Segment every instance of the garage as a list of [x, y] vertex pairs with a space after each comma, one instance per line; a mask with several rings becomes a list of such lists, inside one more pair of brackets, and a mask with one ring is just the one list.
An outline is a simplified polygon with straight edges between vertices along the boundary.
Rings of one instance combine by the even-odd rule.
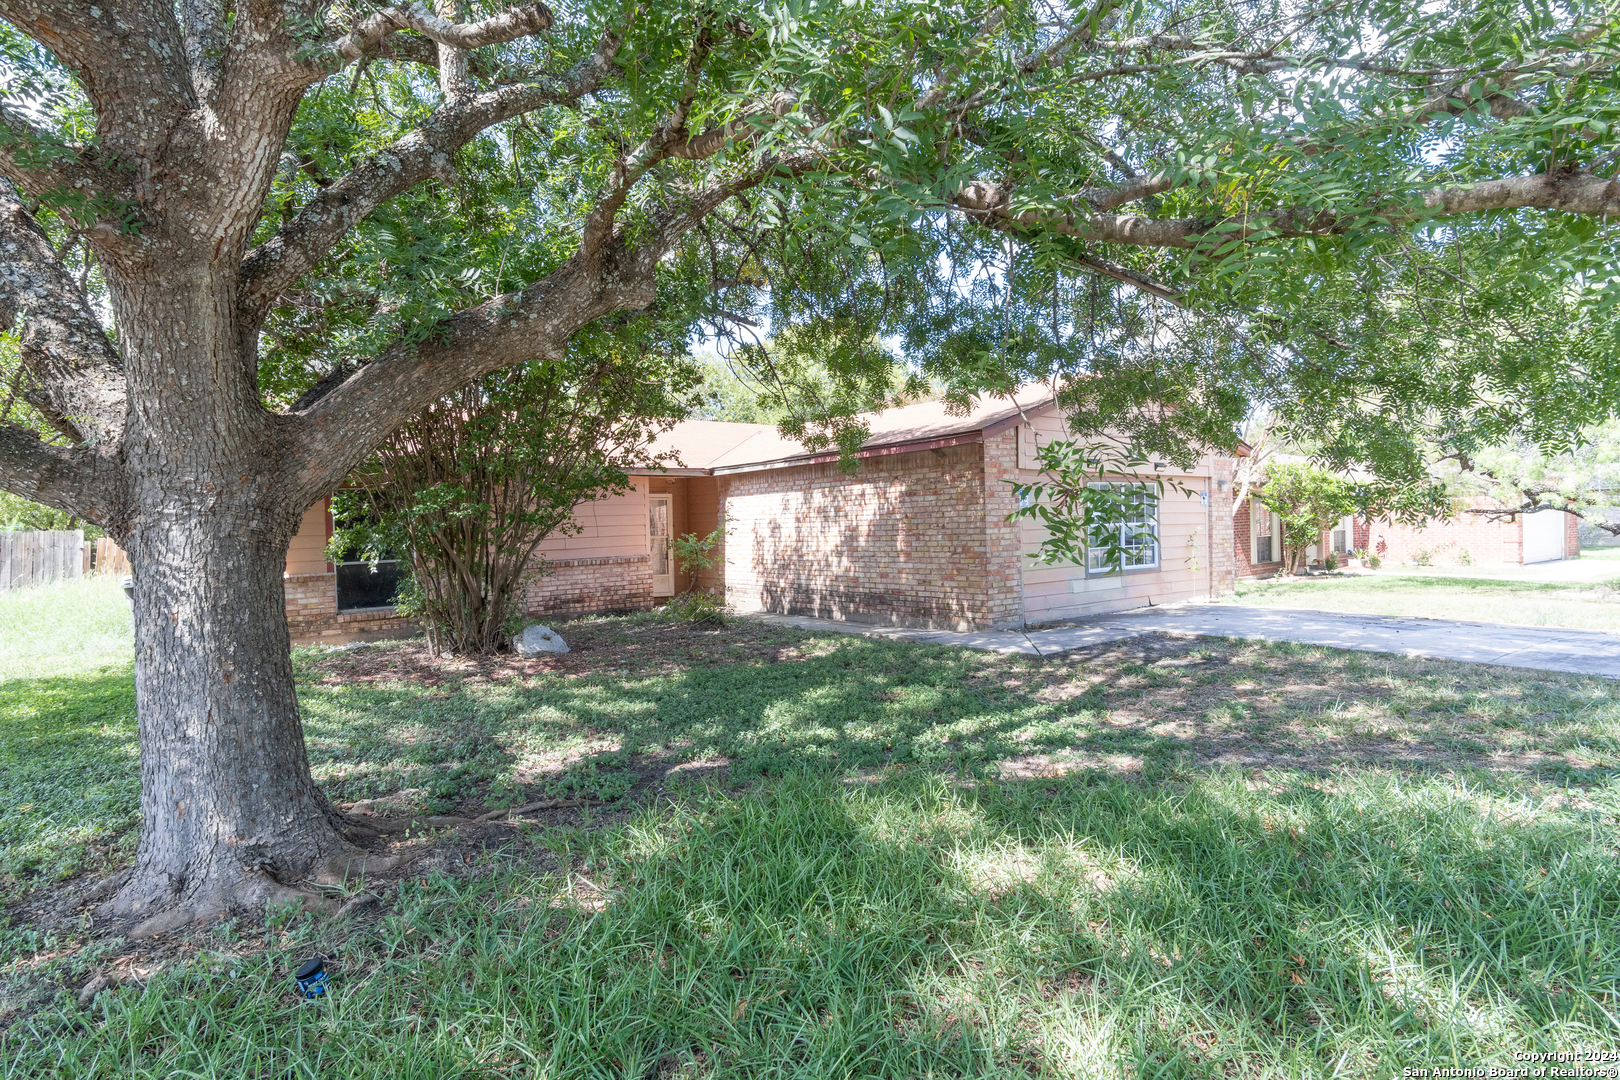
[[1523, 562], [1527, 564], [1561, 559], [1565, 557], [1564, 545], [1566, 524], [1564, 512], [1559, 510], [1544, 510], [1523, 515]]

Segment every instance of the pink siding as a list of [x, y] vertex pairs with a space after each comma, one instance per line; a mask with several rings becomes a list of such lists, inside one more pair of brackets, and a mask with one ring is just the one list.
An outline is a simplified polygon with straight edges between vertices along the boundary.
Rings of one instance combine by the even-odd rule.
[[286, 575], [321, 574], [331, 572], [324, 553], [329, 534], [328, 527], [328, 514], [329, 500], [323, 498], [306, 512], [289, 546], [285, 570]]
[[634, 490], [581, 504], [575, 511], [574, 521], [581, 529], [574, 535], [552, 535], [542, 542], [538, 553], [550, 560], [621, 557], [647, 554], [647, 496], [650, 480], [645, 477], [634, 477]]
[[[1166, 481], [1160, 505], [1160, 564], [1157, 570], [1136, 570], [1122, 574], [1088, 575], [1079, 564], [1041, 565], [1031, 557], [1046, 534], [1039, 522], [1022, 521], [1018, 548], [1023, 554], [1023, 590], [1028, 622], [1036, 624], [1137, 607], [1212, 597], [1230, 588], [1232, 550], [1228, 538], [1216, 530], [1229, 530], [1232, 468], [1230, 460], [1205, 458], [1189, 472], [1154, 474]], [[1068, 436], [1066, 427], [1057, 413], [1047, 412], [1030, 418], [1039, 446]], [[1033, 482], [1039, 475], [1032, 467], [1016, 470], [1021, 483]], [[1017, 454], [1020, 465], [1032, 462], [1024, 443]], [[1208, 492], [1208, 507], [1199, 499], [1199, 492]], [[1190, 490], [1190, 495], [1175, 489], [1172, 482]], [[1224, 488], [1214, 481], [1226, 479]]]

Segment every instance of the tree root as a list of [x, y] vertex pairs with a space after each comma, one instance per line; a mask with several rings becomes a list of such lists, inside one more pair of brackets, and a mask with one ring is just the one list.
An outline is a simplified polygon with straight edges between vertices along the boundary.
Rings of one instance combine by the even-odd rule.
[[552, 809], [597, 804], [603, 800], [584, 798], [575, 799], [551, 799], [538, 801], [514, 808], [493, 811], [472, 820], [479, 823], [498, 820], [542, 809]]
[[374, 817], [366, 813], [350, 811], [343, 815], [343, 829], [371, 837], [387, 837], [410, 829], [453, 828], [496, 821], [539, 810], [565, 808], [599, 804], [603, 800], [586, 798], [563, 799], [559, 798], [535, 801], [518, 807], [493, 811], [474, 817], [430, 815], [396, 818]]
[[[85, 894], [87, 901], [105, 901], [97, 908], [100, 915], [136, 921], [127, 937], [137, 940], [208, 924], [235, 914], [263, 911], [269, 904], [298, 903], [306, 910], [343, 918], [379, 901], [377, 897], [363, 892], [341, 903], [319, 887], [353, 886], [372, 876], [402, 868], [424, 853], [418, 849], [387, 855], [370, 854], [345, 842], [341, 853], [323, 860], [306, 875], [310, 885], [285, 885], [261, 870], [245, 870], [205, 894], [167, 903], [143, 903], [124, 894], [135, 876], [132, 870], [108, 876]], [[374, 818], [364, 814], [333, 812], [334, 824], [344, 833], [361, 838], [382, 839], [413, 829], [464, 827], [511, 819], [533, 811], [589, 805], [603, 800], [585, 798], [537, 800], [517, 807], [492, 811], [476, 817], [426, 815], [403, 818]]]
[[336, 902], [317, 890], [283, 885], [256, 875], [245, 880], [239, 888], [227, 892], [217, 891], [195, 900], [167, 907], [137, 923], [126, 935], [132, 940], [140, 940], [190, 927], [201, 927], [243, 911], [262, 910], [272, 904], [296, 903], [313, 912], [335, 913], [339, 907]]

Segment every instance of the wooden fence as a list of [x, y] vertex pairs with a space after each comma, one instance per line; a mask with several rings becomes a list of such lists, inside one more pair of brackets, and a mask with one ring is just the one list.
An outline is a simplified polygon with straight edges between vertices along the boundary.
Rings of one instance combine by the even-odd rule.
[[87, 559], [87, 547], [81, 530], [67, 531], [38, 531], [28, 532], [0, 531], [0, 589], [18, 588], [80, 578], [84, 572]]
[[122, 576], [130, 574], [130, 564], [127, 554], [110, 539], [104, 537], [86, 544], [87, 554], [86, 573], [113, 574]]
[[122, 575], [131, 573], [128, 555], [109, 538], [85, 541], [81, 530], [68, 531], [36, 531], [28, 532], [0, 531], [0, 589], [18, 588], [80, 578], [92, 573]]

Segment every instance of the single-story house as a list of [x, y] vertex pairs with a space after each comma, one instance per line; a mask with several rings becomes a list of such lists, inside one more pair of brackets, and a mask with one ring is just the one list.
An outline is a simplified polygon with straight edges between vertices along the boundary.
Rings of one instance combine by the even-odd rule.
[[1532, 513], [1512, 512], [1488, 497], [1477, 497], [1449, 521], [1436, 522], [1422, 528], [1377, 521], [1363, 524], [1367, 535], [1360, 545], [1387, 563], [1428, 565], [1531, 564], [1580, 557], [1579, 518], [1561, 510], [1547, 509]]
[[[529, 581], [524, 606], [531, 617], [646, 609], [691, 586], [720, 591], [733, 610], [803, 615], [837, 620], [963, 630], [1036, 624], [1134, 607], [1218, 596], [1233, 587], [1232, 457], [1209, 455], [1185, 472], [1166, 461], [1140, 481], [1171, 480], [1157, 500], [1144, 500], [1143, 520], [1124, 525], [1137, 540], [1130, 567], [1087, 566], [1098, 559], [1048, 566], [1031, 559], [1043, 535], [1037, 522], [1006, 520], [1016, 506], [1010, 482], [1035, 480], [1037, 447], [1067, 434], [1062, 417], [1050, 394], [1022, 392], [1018, 404], [996, 398], [959, 417], [938, 402], [913, 404], [865, 416], [870, 433], [848, 473], [834, 452], [809, 452], [768, 425], [696, 420], [679, 424], [662, 437], [656, 449], [675, 451], [678, 463], [633, 477], [632, 491], [583, 503], [576, 512], [577, 534], [549, 538], [540, 549], [546, 566]], [[328, 564], [323, 551], [332, 526], [325, 501], [311, 508], [288, 553], [287, 610], [294, 638], [305, 640], [388, 632], [403, 626], [369, 567]], [[724, 525], [718, 566], [692, 581], [682, 575], [669, 547], [674, 536], [709, 533]]]
[[[1436, 565], [1525, 564], [1580, 557], [1579, 518], [1559, 510], [1545, 510], [1531, 514], [1511, 512], [1486, 497], [1475, 498], [1453, 518], [1418, 527], [1355, 516], [1344, 518], [1322, 533], [1306, 554], [1312, 562], [1331, 552], [1343, 557], [1361, 549], [1379, 557], [1385, 565]], [[1233, 519], [1236, 577], [1240, 580], [1264, 578], [1282, 572], [1281, 520], [1251, 495], [1246, 511], [1240, 509]]]

